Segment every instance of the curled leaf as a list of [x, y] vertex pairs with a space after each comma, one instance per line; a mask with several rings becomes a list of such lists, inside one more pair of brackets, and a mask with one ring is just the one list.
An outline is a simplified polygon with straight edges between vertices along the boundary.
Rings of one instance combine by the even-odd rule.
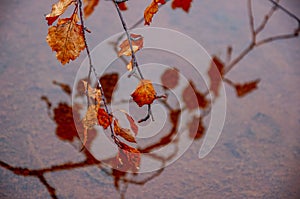
[[87, 91], [88, 96], [93, 99], [98, 103], [96, 104], [100, 104], [101, 100], [101, 93], [100, 89], [92, 88], [88, 84], [85, 80], [81, 80], [84, 86], [85, 91]]
[[[139, 50], [143, 47], [143, 37], [141, 35], [131, 34], [130, 33], [132, 47], [134, 52], [135, 52]], [[120, 51], [118, 52], [118, 56], [122, 56], [123, 55], [127, 56], [131, 56], [131, 50], [130, 45], [128, 39], [127, 39], [121, 43], [119, 47], [120, 47]]]
[[85, 48], [85, 44], [84, 39], [82, 32], [82, 26], [78, 24], [77, 25], [78, 19], [78, 18], [77, 14], [72, 14], [71, 18], [59, 19], [57, 25], [55, 26], [51, 26], [48, 30], [48, 34], [46, 38], [47, 41], [49, 45], [52, 49], [54, 51], [56, 51], [56, 56], [59, 61], [64, 65], [64, 64], [69, 63], [70, 60], [75, 60], [79, 55], [81, 51]]
[[83, 1], [84, 5], [84, 14], [85, 18], [88, 18], [93, 12], [96, 6], [98, 5], [99, 1], [100, 0], [85, 0]]
[[85, 129], [89, 129], [91, 128], [98, 123], [97, 114], [97, 109], [95, 105], [90, 105], [88, 108], [87, 112], [86, 113], [85, 117], [84, 117], [82, 122]]
[[46, 15], [46, 20], [48, 21], [48, 25], [52, 25], [54, 21], [56, 21], [57, 18], [65, 12], [69, 5], [70, 5], [74, 2], [76, 2], [73, 0], [59, 0], [58, 2], [52, 5], [52, 9], [50, 13]]
[[119, 123], [117, 119], [115, 119], [114, 122], [114, 130], [115, 134], [120, 136], [126, 140], [130, 142], [135, 142], [133, 143], [137, 142], [135, 140], [135, 135], [133, 135], [129, 129], [127, 129], [120, 127]]
[[208, 69], [208, 73], [210, 80], [210, 89], [214, 94], [217, 97], [219, 94], [219, 87], [222, 80], [223, 74], [224, 64], [217, 56], [213, 56], [212, 59], [209, 70]]
[[165, 4], [165, 0], [153, 0], [149, 6], [145, 9], [144, 14], [145, 25], [150, 25], [150, 24], [152, 21], [153, 16], [158, 12], [159, 4], [158, 6], [159, 2], [161, 4]]
[[134, 92], [131, 95], [133, 99], [140, 107], [146, 104], [152, 104], [152, 103], [156, 98], [156, 93], [152, 84], [150, 80], [141, 80]]
[[260, 79], [258, 79], [256, 80], [242, 84], [235, 84], [235, 86], [236, 92], [238, 97], [242, 97], [256, 89], [257, 89], [257, 85], [260, 81]]
[[171, 68], [173, 69], [167, 69], [163, 74], [161, 77], [161, 81], [165, 89], [166, 88], [171, 89], [175, 88], [178, 84], [179, 80], [179, 73], [177, 69], [175, 68]]
[[112, 116], [107, 113], [103, 108], [99, 108], [98, 111], [97, 117], [99, 125], [102, 126], [105, 130], [112, 122]]
[[192, 0], [173, 0], [172, 4], [172, 8], [174, 9], [178, 8], [182, 8], [185, 12], [189, 12], [189, 8], [190, 10]]

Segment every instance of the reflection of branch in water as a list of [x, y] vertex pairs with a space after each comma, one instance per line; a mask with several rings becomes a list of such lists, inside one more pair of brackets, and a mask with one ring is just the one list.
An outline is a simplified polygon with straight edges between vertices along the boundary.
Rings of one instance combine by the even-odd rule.
[[[50, 185], [45, 176], [45, 174], [53, 172], [77, 169], [95, 166], [102, 170], [113, 178], [115, 187], [119, 192], [121, 198], [124, 198], [127, 188], [129, 184], [144, 185], [149, 181], [160, 175], [164, 169], [163, 168], [168, 160], [172, 159], [178, 152], [178, 145], [176, 144], [173, 153], [166, 157], [164, 157], [154, 154], [144, 154], [156, 160], [161, 162], [161, 169], [152, 173], [148, 176], [143, 179], [134, 179], [140, 174], [116, 170], [116, 169], [107, 170], [107, 164], [116, 159], [116, 156], [102, 161], [98, 160], [87, 150], [90, 146], [88, 143], [85, 148], [82, 152], [86, 156], [85, 160], [76, 163], [70, 162], [64, 164], [56, 165], [39, 169], [32, 169], [21, 167], [15, 167], [4, 162], [0, 160], [0, 166], [12, 172], [17, 175], [27, 177], [35, 177], [39, 179], [41, 183], [45, 186], [49, 194], [53, 198], [58, 198], [56, 194], [56, 190], [54, 186]], [[41, 100], [46, 102], [48, 115], [57, 125], [56, 131], [56, 135], [63, 141], [67, 141], [73, 143], [75, 138], [76, 139], [80, 140], [78, 133], [75, 126], [74, 120], [76, 119], [72, 116], [79, 117], [79, 113], [72, 114], [72, 107], [68, 103], [64, 102], [60, 102], [57, 107], [52, 108], [52, 104], [47, 96], [42, 96]], [[69, 95], [70, 88], [68, 85], [54, 81], [53, 84], [61, 87], [62, 91]], [[89, 137], [89, 143], [91, 143], [96, 136]], [[124, 184], [123, 189], [119, 189], [120, 183], [121, 182]], [[178, 143], [178, 139], [173, 142]], [[76, 109], [77, 112], [80, 109]], [[96, 134], [96, 131], [93, 132]], [[92, 130], [90, 133], [94, 131]]]

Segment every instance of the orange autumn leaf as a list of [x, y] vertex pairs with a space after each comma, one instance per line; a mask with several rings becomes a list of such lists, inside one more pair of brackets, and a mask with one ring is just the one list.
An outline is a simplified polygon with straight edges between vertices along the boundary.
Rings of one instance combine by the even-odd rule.
[[111, 124], [112, 120], [112, 116], [107, 113], [103, 108], [99, 108], [98, 110], [97, 117], [99, 125], [101, 126], [105, 129]]
[[186, 12], [189, 12], [189, 8], [190, 10], [192, 0], [173, 0], [172, 5], [172, 9], [181, 8]]
[[84, 14], [85, 18], [88, 18], [93, 12], [96, 6], [98, 5], [99, 1], [100, 0], [85, 0], [83, 1], [84, 5]]
[[141, 80], [134, 92], [131, 95], [133, 99], [140, 107], [146, 104], [152, 104], [152, 103], [156, 98], [156, 91], [155, 91], [153, 86], [150, 80]]
[[242, 97], [256, 89], [257, 89], [257, 85], [260, 81], [260, 79], [258, 79], [256, 80], [242, 84], [235, 84], [235, 86], [236, 92], [238, 97]]
[[163, 74], [161, 77], [161, 81], [164, 87], [164, 88], [171, 89], [175, 88], [178, 84], [179, 80], [179, 73], [177, 69], [175, 68], [170, 68], [172, 69], [167, 69]]
[[[132, 47], [134, 52], [135, 52], [139, 50], [143, 47], [143, 37], [141, 35], [131, 34], [130, 33]], [[131, 56], [131, 50], [128, 39], [127, 39], [121, 43], [119, 47], [120, 47], [120, 49], [118, 53], [118, 56], [122, 56], [123, 55], [127, 56]]]
[[121, 142], [119, 142], [119, 153], [118, 153], [116, 158], [118, 162], [118, 168], [124, 171], [128, 171], [131, 170], [132, 172], [136, 172], [138, 171], [140, 166], [141, 156], [140, 152], [137, 149], [127, 145], [125, 143]]
[[132, 142], [136, 143], [135, 136], [129, 129], [127, 129], [120, 127], [119, 123], [117, 119], [115, 119], [114, 122], [114, 131], [116, 135], [120, 136], [126, 140], [130, 142]]
[[150, 25], [150, 24], [152, 21], [153, 16], [158, 12], [159, 4], [158, 6], [159, 2], [161, 4], [165, 4], [165, 0], [153, 0], [149, 6], [145, 9], [144, 14], [145, 25]]
[[48, 30], [48, 34], [46, 38], [47, 41], [49, 45], [52, 49], [54, 51], [56, 51], [56, 56], [59, 61], [64, 65], [64, 64], [69, 63], [70, 60], [75, 60], [79, 55], [81, 51], [85, 48], [85, 44], [81, 25], [77, 24], [78, 20], [79, 20], [77, 14], [72, 14], [71, 18], [59, 19], [57, 25], [55, 26], [51, 26]]
[[76, 2], [73, 0], [59, 0], [58, 2], [52, 5], [52, 9], [50, 14], [46, 15], [46, 20], [48, 21], [48, 25], [52, 25], [54, 21], [56, 21], [57, 18], [65, 12], [69, 5], [70, 5], [74, 2]]
[[186, 106], [189, 110], [192, 110], [199, 107], [201, 108], [205, 108], [208, 104], [208, 102], [205, 97], [201, 92], [197, 90], [193, 82], [191, 81], [190, 81], [188, 86], [184, 89], [182, 96], [183, 96], [183, 101], [185, 102]]
[[212, 91], [216, 97], [219, 95], [219, 87], [222, 80], [223, 74], [224, 64], [217, 56], [213, 56], [210, 65], [210, 69], [209, 67], [208, 73], [210, 80], [210, 91]]

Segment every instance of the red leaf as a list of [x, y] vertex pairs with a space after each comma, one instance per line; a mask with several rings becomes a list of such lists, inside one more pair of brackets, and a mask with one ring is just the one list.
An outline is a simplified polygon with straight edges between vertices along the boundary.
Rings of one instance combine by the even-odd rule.
[[247, 94], [248, 94], [256, 89], [257, 89], [257, 85], [260, 81], [260, 79], [258, 79], [256, 80], [242, 84], [235, 84], [235, 86], [236, 92], [238, 97], [242, 97], [246, 95]]
[[179, 73], [177, 69], [175, 68], [171, 68], [173, 69], [167, 69], [163, 74], [161, 77], [161, 81], [164, 87], [170, 89], [172, 89], [176, 87], [179, 81]]
[[124, 11], [128, 9], [126, 3], [127, 2], [120, 2], [122, 3], [118, 3], [118, 7], [119, 5], [120, 10]]
[[104, 109], [100, 108], [99, 107], [97, 117], [99, 124], [100, 125], [105, 129], [111, 124], [112, 120], [112, 116], [110, 115], [108, 115], [108, 114]]
[[223, 74], [224, 64], [218, 57], [214, 56], [213, 56], [208, 73], [210, 80], [210, 89], [214, 94], [216, 98], [219, 94], [219, 87], [222, 80]]
[[185, 12], [189, 12], [189, 8], [190, 10], [192, 0], [173, 0], [172, 4], [172, 8], [174, 9], [178, 8], [182, 8]]

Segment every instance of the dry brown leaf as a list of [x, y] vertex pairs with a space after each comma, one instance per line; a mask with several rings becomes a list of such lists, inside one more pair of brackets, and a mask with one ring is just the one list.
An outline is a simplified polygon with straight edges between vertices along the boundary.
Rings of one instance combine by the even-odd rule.
[[214, 94], [216, 98], [219, 94], [219, 87], [222, 80], [223, 74], [224, 64], [218, 57], [214, 56], [213, 55], [212, 59], [208, 73], [210, 80], [210, 89]]
[[256, 89], [257, 89], [257, 85], [260, 81], [260, 79], [258, 79], [256, 80], [242, 84], [235, 84], [235, 86], [236, 92], [238, 97], [242, 97]]
[[145, 25], [150, 25], [150, 24], [152, 21], [153, 16], [157, 13], [159, 6], [158, 4], [160, 3], [161, 4], [165, 4], [165, 0], [153, 0], [149, 6], [145, 9], [144, 14]]
[[99, 1], [100, 0], [85, 0], [83, 1], [84, 5], [84, 14], [85, 18], [88, 18], [93, 12], [96, 6], [98, 5]]
[[[131, 34], [130, 33], [132, 47], [134, 52], [135, 52], [139, 50], [143, 47], [143, 37], [141, 35]], [[119, 47], [120, 47], [120, 49], [118, 53], [118, 56], [122, 56], [123, 55], [127, 56], [131, 56], [131, 50], [128, 39], [127, 39], [121, 43]]]
[[173, 0], [172, 4], [172, 8], [174, 9], [178, 8], [182, 8], [185, 12], [188, 12], [191, 6], [191, 4], [192, 0]]
[[50, 14], [46, 15], [46, 20], [48, 21], [48, 25], [52, 25], [55, 20], [56, 22], [56, 20], [59, 16], [63, 14], [68, 7], [70, 5], [74, 2], [76, 2], [73, 0], [59, 0], [58, 2], [52, 5], [52, 9]]
[[128, 171], [131, 170], [132, 172], [136, 172], [138, 171], [140, 166], [141, 156], [140, 152], [137, 149], [127, 145], [125, 143], [121, 142], [119, 142], [119, 152], [116, 158], [118, 161], [118, 168], [124, 171]]
[[97, 107], [94, 105], [90, 105], [88, 108], [88, 109], [85, 116], [82, 121], [83, 125], [85, 129], [89, 129], [93, 127], [94, 125], [98, 124], [97, 113]]
[[90, 87], [85, 80], [81, 80], [84, 86], [85, 91], [87, 91], [89, 97], [93, 99], [97, 102], [98, 106], [101, 102], [101, 93], [100, 89], [98, 89]]
[[103, 108], [99, 108], [98, 111], [97, 117], [99, 125], [103, 127], [105, 129], [111, 124], [112, 120], [112, 116], [107, 113]]
[[46, 39], [49, 45], [52, 49], [54, 51], [56, 51], [56, 56], [59, 61], [64, 65], [64, 64], [69, 63], [70, 60], [75, 60], [79, 55], [81, 51], [85, 48], [85, 44], [84, 39], [82, 32], [82, 26], [78, 24], [77, 25], [78, 19], [78, 18], [77, 14], [73, 14], [71, 18], [59, 19], [57, 24], [58, 25], [49, 27], [48, 32]]
[[120, 127], [119, 123], [117, 119], [115, 119], [114, 122], [114, 130], [115, 134], [120, 136], [126, 140], [130, 142], [132, 142], [136, 143], [135, 136], [130, 130], [131, 129], [128, 129]]
[[156, 91], [155, 91], [153, 86], [150, 80], [141, 80], [134, 92], [131, 95], [133, 99], [140, 107], [146, 104], [152, 104], [152, 103], [156, 98]]

